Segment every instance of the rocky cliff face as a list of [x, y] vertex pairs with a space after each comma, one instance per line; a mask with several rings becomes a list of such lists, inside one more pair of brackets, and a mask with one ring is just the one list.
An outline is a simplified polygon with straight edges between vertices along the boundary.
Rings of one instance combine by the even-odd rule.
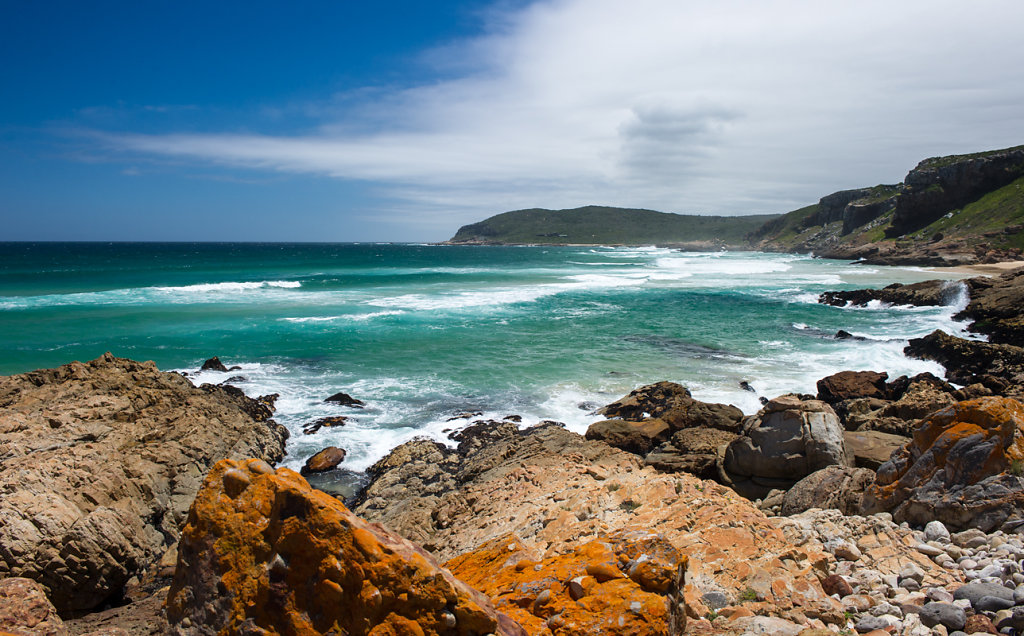
[[948, 212], [961, 207], [986, 193], [1006, 185], [1024, 175], [1024, 145], [999, 151], [955, 157], [944, 157], [925, 159], [906, 176], [897, 201], [891, 227], [886, 232], [887, 236], [894, 237], [922, 228], [940, 218]]
[[198, 389], [178, 374], [159, 372], [152, 362], [140, 363], [107, 355], [87, 363], [72, 363], [59, 368], [0, 378], [0, 565], [0, 578], [19, 576], [42, 582], [59, 611], [85, 610], [117, 597], [127, 581], [157, 561], [177, 540], [187, 512], [207, 470], [220, 458], [254, 456], [274, 463], [283, 456], [286, 430], [272, 421], [270, 403], [249, 399], [236, 389], [208, 386]]

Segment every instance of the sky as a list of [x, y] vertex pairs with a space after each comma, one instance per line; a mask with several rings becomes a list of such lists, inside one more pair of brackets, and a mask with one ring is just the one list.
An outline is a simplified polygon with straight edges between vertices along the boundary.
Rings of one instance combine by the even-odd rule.
[[461, 226], [507, 210], [609, 205], [691, 214], [786, 213], [836, 190], [900, 181], [921, 158], [1024, 145], [1024, 3], [1017, 0], [794, 1], [790, 0], [443, 0], [296, 2], [145, 2], [0, 0], [0, 240], [291, 241], [434, 241], [447, 239]]

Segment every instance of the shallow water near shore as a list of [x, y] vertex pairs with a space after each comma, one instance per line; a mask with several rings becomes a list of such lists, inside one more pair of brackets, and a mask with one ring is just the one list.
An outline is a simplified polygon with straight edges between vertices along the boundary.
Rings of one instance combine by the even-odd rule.
[[[814, 393], [816, 379], [843, 369], [873, 369], [895, 375], [943, 371], [939, 365], [902, 356], [906, 340], [941, 328], [961, 335], [963, 325], [950, 319], [963, 305], [937, 308], [884, 307], [838, 308], [817, 304], [820, 292], [957, 276], [918, 269], [865, 266], [788, 254], [738, 253], [684, 253], [655, 248], [446, 246], [358, 244], [111, 244], [7, 243], [0, 248], [0, 373], [11, 374], [97, 357], [107, 350], [121, 357], [155, 361], [162, 370], [188, 371], [194, 383], [230, 381], [251, 396], [279, 392], [277, 419], [293, 432], [285, 465], [296, 467], [318, 449], [335, 444], [349, 451], [344, 466], [361, 471], [396, 445], [421, 434], [441, 438], [470, 420], [448, 420], [466, 411], [497, 418], [520, 413], [525, 425], [553, 418], [580, 432], [599, 418], [588, 413], [640, 385], [661, 380], [679, 381], [700, 400], [733, 403], [749, 414], [759, 409], [758, 397], [791, 392]], [[329, 414], [351, 416], [345, 426], [303, 436], [302, 425]], [[366, 402], [366, 409], [351, 409], [323, 402], [340, 390]], [[204, 360], [214, 354], [240, 371], [195, 373]], [[841, 328], [861, 338], [838, 340], [833, 336]], [[756, 392], [741, 389], [739, 382], [747, 380]]]

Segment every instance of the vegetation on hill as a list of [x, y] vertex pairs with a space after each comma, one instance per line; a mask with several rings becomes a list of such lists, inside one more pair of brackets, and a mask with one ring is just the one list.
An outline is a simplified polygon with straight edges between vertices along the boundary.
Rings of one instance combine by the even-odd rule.
[[626, 245], [695, 243], [706, 242], [709, 246], [734, 247], [746, 245], [746, 236], [778, 215], [739, 216], [735, 217], [683, 215], [646, 210], [595, 206], [589, 206], [568, 210], [527, 209], [502, 213], [482, 221], [461, 227], [450, 242], [456, 243], [531, 244], [622, 244]]

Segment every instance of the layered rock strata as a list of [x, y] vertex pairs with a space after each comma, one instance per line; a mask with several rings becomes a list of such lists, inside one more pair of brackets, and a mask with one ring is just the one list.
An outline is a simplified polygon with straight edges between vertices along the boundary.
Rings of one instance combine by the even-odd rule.
[[341, 634], [382, 636], [403, 634], [450, 635], [492, 634], [510, 636], [525, 636], [526, 632], [514, 621], [494, 609], [487, 597], [455, 578], [419, 547], [378, 525], [366, 523], [347, 510], [339, 500], [311, 488], [299, 474], [284, 468], [275, 470], [261, 460], [236, 461], [224, 460], [211, 470], [191, 509], [179, 547], [178, 565], [166, 604], [171, 629], [182, 633]]
[[272, 402], [249, 399], [236, 388], [205, 385], [197, 389], [179, 374], [159, 372], [152, 362], [141, 363], [106, 355], [87, 363], [76, 362], [53, 369], [0, 378], [0, 538], [0, 577], [27, 577], [42, 583], [58, 611], [86, 610], [118, 597], [127, 581], [155, 563], [177, 540], [189, 507], [209, 467], [220, 458], [255, 456], [274, 463], [283, 456], [286, 430], [272, 421]]

